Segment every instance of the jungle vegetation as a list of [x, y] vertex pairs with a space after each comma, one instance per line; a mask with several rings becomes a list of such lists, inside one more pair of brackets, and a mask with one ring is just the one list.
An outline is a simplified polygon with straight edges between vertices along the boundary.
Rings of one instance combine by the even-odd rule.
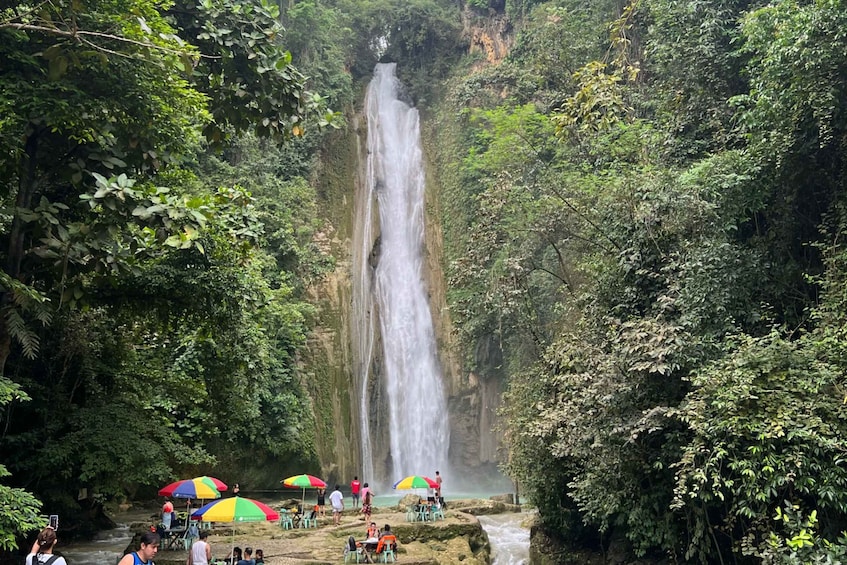
[[[81, 513], [76, 497], [82, 484], [103, 501], [132, 497], [183, 470], [253, 458], [316, 465], [308, 401], [298, 382], [298, 358], [315, 316], [303, 290], [333, 266], [314, 240], [323, 225], [309, 177], [325, 125], [341, 120], [329, 110], [351, 108], [377, 59], [395, 60], [437, 143], [432, 158], [441, 200], [450, 308], [470, 371], [481, 340], [498, 342], [509, 382], [504, 408], [504, 468], [532, 501], [562, 563], [585, 549], [673, 563], [839, 563], [847, 553], [847, 509], [845, 349], [847, 253], [843, 248], [847, 132], [847, 7], [843, 1], [639, 0], [477, 0], [259, 1], [54, 0], [50, 2], [0, 2], [0, 143], [2, 299], [0, 400], [3, 416], [0, 529], [3, 549], [37, 521], [40, 500]], [[511, 48], [503, 59], [489, 60], [469, 48], [468, 30], [494, 21]]]
[[847, 551], [847, 469], [845, 465], [847, 398], [844, 374], [845, 253], [843, 241], [847, 144], [847, 5], [840, 1], [778, 2], [637, 0], [626, 3], [559, 1], [504, 5], [518, 31], [508, 55], [494, 65], [469, 62], [451, 82], [433, 126], [451, 142], [439, 142], [451, 306], [473, 367], [474, 344], [493, 335], [502, 346], [509, 387], [505, 403], [506, 469], [538, 508], [545, 530], [561, 542], [559, 562], [583, 562], [574, 547], [672, 563], [839, 563]]

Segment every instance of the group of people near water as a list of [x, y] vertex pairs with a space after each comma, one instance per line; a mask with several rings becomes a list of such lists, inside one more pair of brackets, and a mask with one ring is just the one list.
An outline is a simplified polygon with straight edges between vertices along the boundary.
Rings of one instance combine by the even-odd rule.
[[[363, 542], [358, 542], [351, 536], [353, 552], [363, 549], [367, 560], [369, 553], [380, 553], [387, 542], [393, 550], [397, 542], [388, 523], [381, 531], [370, 520], [375, 494], [367, 482], [361, 483], [356, 475], [350, 484], [353, 509], [358, 509], [361, 501], [361, 511], [368, 526]], [[40, 532], [25, 560], [25, 565], [68, 565], [64, 558], [52, 552], [58, 540], [56, 530], [49, 526]], [[152, 559], [157, 554], [162, 535], [155, 530], [142, 533], [139, 542], [139, 549], [123, 556], [117, 565], [153, 565]], [[208, 565], [212, 562], [210, 545], [207, 540], [209, 531], [198, 531], [189, 549], [186, 565]], [[230, 555], [223, 560], [229, 565], [259, 565], [264, 563], [263, 550], [246, 547], [242, 553], [241, 548], [235, 547]], [[339, 525], [342, 512], [345, 508], [343, 495], [337, 483], [328, 498], [332, 507], [334, 525]], [[168, 531], [174, 523], [175, 514], [173, 503], [166, 498], [162, 511], [162, 528]], [[428, 498], [430, 502], [444, 502], [441, 493], [442, 478], [439, 471], [436, 471], [436, 487], [429, 489]], [[325, 489], [319, 489], [315, 511], [325, 517]]]

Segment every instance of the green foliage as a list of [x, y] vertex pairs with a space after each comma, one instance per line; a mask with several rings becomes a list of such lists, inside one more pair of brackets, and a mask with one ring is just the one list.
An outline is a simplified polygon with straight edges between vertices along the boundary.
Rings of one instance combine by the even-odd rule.
[[351, 64], [355, 76], [370, 75], [377, 61], [391, 61], [398, 63], [398, 73], [403, 81], [418, 100], [437, 98], [437, 82], [448, 73], [462, 51], [463, 42], [456, 4], [434, 0], [377, 0], [359, 1], [348, 0], [338, 3], [342, 11], [352, 16], [351, 27], [357, 31], [357, 44], [353, 46], [354, 59]]
[[781, 2], [763, 7], [745, 2], [644, 0], [625, 5], [548, 2], [523, 15], [515, 48], [500, 65], [461, 71], [439, 113], [439, 126], [459, 116], [439, 154], [451, 311], [469, 360], [482, 344], [498, 343], [509, 382], [504, 411], [509, 452], [507, 469], [537, 506], [545, 528], [568, 543], [596, 547], [606, 539], [627, 540], [630, 554], [689, 562], [840, 562], [846, 518], [843, 496], [842, 443], [845, 316], [842, 187], [844, 180], [844, 8], [841, 2]]
[[[45, 522], [40, 515], [41, 503], [30, 493], [22, 489], [0, 485], [0, 550], [8, 551], [17, 548], [17, 539], [20, 535], [44, 526]], [[7, 410], [11, 408], [11, 404], [30, 400], [27, 394], [14, 382], [0, 375], [0, 406]], [[11, 476], [5, 465], [0, 464], [0, 480]]]
[[720, 2], [681, 2], [674, 0], [645, 0], [640, 3], [645, 27], [650, 25], [651, 31], [646, 37], [644, 44], [646, 72], [656, 77], [650, 98], [655, 108], [656, 119], [663, 123], [663, 129], [668, 132], [667, 141], [670, 158], [683, 160], [698, 157], [709, 151], [722, 148], [734, 141], [733, 107], [727, 102], [729, 98], [743, 91], [746, 85], [742, 70], [744, 59], [738, 52], [740, 33], [737, 22], [740, 13], [753, 3], [746, 0], [731, 0]]
[[258, 135], [281, 139], [291, 136], [301, 136], [305, 131], [304, 118], [313, 118], [318, 126], [328, 125], [335, 115], [324, 110], [321, 96], [307, 93], [303, 85], [305, 78], [291, 63], [293, 55], [279, 42], [284, 31], [279, 22], [279, 7], [267, 0], [205, 0], [198, 3], [191, 2], [177, 5], [171, 12], [178, 25], [203, 54], [190, 70], [192, 82], [209, 97], [210, 111], [214, 119], [203, 129], [207, 139], [217, 143], [227, 138], [227, 125], [237, 132], [252, 130]]
[[353, 102], [352, 79], [346, 67], [351, 56], [344, 51], [355, 39], [352, 29], [346, 25], [351, 15], [342, 13], [338, 9], [325, 3], [307, 0], [289, 4], [282, 17], [286, 27], [283, 37], [286, 46], [292, 54], [292, 60], [297, 67], [307, 78], [307, 84], [319, 85], [322, 93], [332, 107], [345, 106]]
[[[676, 465], [678, 482], [675, 498], [675, 508], [687, 507], [724, 509], [723, 521], [715, 526], [731, 540], [737, 531], [743, 531], [742, 552], [763, 557], [770, 549], [773, 530], [788, 538], [787, 547], [796, 550], [813, 545], [810, 540], [798, 541], [802, 531], [809, 528], [808, 524], [798, 528], [782, 512], [783, 501], [789, 501], [792, 512], [826, 514], [831, 519], [847, 510], [847, 475], [843, 463], [843, 423], [847, 412], [841, 391], [844, 385], [839, 369], [816, 359], [814, 349], [807, 346], [807, 341], [789, 342], [775, 333], [760, 339], [743, 338], [728, 356], [696, 372], [692, 380], [694, 389], [673, 415], [687, 424], [693, 433]], [[823, 537], [835, 542], [837, 519], [823, 524]], [[709, 529], [709, 524], [696, 524], [708, 518], [703, 512], [692, 517], [698, 530]], [[775, 512], [779, 519], [774, 525], [770, 521]]]
[[[3, 414], [2, 458], [15, 484], [32, 490], [51, 512], [60, 511], [71, 522], [86, 522], [77, 500], [77, 489], [86, 488], [96, 502], [122, 500], [187, 472], [200, 472], [215, 464], [224, 470], [253, 457], [314, 461], [311, 408], [297, 378], [297, 359], [315, 312], [302, 298], [303, 287], [331, 266], [319, 247], [314, 194], [300, 177], [310, 173], [312, 151], [320, 137], [314, 134], [335, 116], [326, 114], [323, 99], [308, 92], [283, 45], [275, 6], [261, 0], [163, 4], [145, 0], [73, 1], [3, 7], [0, 19], [0, 106], [2, 273], [0, 352], [5, 372], [36, 401]], [[226, 150], [247, 149], [255, 155], [266, 153], [264, 163], [222, 164], [220, 174], [209, 174], [209, 145], [222, 149], [228, 140], [238, 140]], [[1, 523], [2, 533], [28, 527], [25, 492], [2, 492], [22, 507], [19, 523]], [[272, 159], [291, 168], [287, 181], [276, 181]], [[275, 144], [290, 139], [305, 140], [287, 153]], [[262, 196], [255, 201], [241, 183]]]

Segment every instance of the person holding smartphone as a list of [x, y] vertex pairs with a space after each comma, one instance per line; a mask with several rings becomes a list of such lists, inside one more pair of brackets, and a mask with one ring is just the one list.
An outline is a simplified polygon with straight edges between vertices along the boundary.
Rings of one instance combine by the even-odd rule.
[[37, 537], [25, 561], [25, 565], [68, 565], [63, 557], [53, 554], [54, 547], [58, 540], [56, 530], [49, 526], [41, 531]]

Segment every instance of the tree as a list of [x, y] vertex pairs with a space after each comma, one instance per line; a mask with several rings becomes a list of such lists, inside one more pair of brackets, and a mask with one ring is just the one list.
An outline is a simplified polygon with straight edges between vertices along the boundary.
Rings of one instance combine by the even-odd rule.
[[[17, 548], [17, 536], [21, 533], [29, 531], [45, 525], [39, 514], [41, 503], [30, 493], [22, 489], [0, 485], [0, 541], [0, 550], [6, 551]], [[0, 407], [13, 408], [14, 403], [31, 400], [20, 387], [5, 377], [0, 376]], [[5, 466], [0, 463], [0, 478], [7, 478], [10, 474]]]

